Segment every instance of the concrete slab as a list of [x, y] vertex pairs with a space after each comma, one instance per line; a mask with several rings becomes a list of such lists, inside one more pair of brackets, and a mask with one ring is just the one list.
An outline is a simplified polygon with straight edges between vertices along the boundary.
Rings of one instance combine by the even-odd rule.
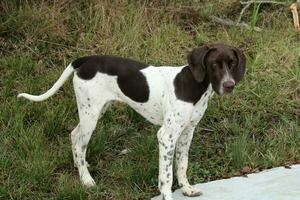
[[[289, 169], [282, 167], [275, 168], [257, 173], [249, 174], [248, 177], [235, 177], [228, 179], [218, 180], [206, 183], [198, 184], [195, 186], [203, 192], [203, 195], [198, 197], [186, 197], [182, 195], [180, 190], [176, 190], [173, 194], [174, 200], [300, 200], [300, 165], [294, 165]], [[156, 197], [151, 200], [160, 200], [162, 197]]]

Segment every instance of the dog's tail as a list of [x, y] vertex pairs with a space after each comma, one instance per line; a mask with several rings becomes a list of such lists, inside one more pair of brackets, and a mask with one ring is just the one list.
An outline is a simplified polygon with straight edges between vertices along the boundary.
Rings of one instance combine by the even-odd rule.
[[74, 71], [72, 64], [69, 64], [67, 68], [65, 69], [60, 77], [55, 83], [48, 91], [43, 94], [39, 95], [33, 95], [25, 93], [21, 93], [17, 96], [18, 98], [23, 97], [32, 101], [37, 101], [35, 102], [42, 101], [43, 101], [47, 99], [56, 93], [58, 90], [65, 82]]

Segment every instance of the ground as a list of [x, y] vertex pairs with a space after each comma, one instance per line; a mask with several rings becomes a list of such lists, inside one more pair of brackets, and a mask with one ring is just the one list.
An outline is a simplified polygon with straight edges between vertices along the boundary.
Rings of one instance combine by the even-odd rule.
[[[300, 165], [292, 165], [288, 167], [278, 167], [261, 171], [257, 173], [252, 173], [245, 176], [241, 176], [224, 179], [217, 180], [199, 184], [195, 185], [196, 188], [203, 192], [202, 196], [189, 198], [183, 195], [180, 188], [173, 192], [173, 198], [176, 200], [239, 200], [254, 200], [258, 199], [269, 200], [298, 200], [300, 195], [299, 189], [300, 185], [299, 178], [300, 180]], [[161, 200], [161, 196], [158, 196], [151, 199], [152, 200]]]
[[[131, 58], [155, 65], [186, 65], [186, 55], [192, 48], [208, 42], [222, 42], [236, 46], [244, 50], [247, 58], [247, 71], [244, 79], [237, 88], [234, 95], [224, 97], [214, 96], [203, 119], [197, 127], [191, 148], [188, 174], [192, 183], [204, 182], [234, 175], [243, 167], [248, 166], [254, 169], [263, 169], [292, 163], [300, 159], [300, 131], [299, 126], [300, 104], [300, 35], [293, 30], [290, 10], [282, 5], [274, 6], [261, 6], [257, 14], [249, 9], [242, 19], [263, 28], [261, 32], [234, 27], [223, 27], [210, 21], [210, 15], [217, 15], [233, 19], [237, 18], [239, 9], [233, 13], [218, 10], [220, 6], [205, 0], [201, 1], [137, 1], [121, 0], [116, 2], [89, 0], [32, 1], [5, 0], [0, 2], [0, 173], [0, 199], [147, 199], [158, 194], [157, 186], [158, 166], [158, 150], [156, 136], [157, 126], [153, 126], [126, 105], [116, 103], [108, 111], [99, 123], [88, 148], [87, 159], [91, 166], [90, 171], [98, 186], [89, 190], [81, 186], [77, 171], [73, 165], [69, 134], [78, 122], [77, 109], [71, 82], [66, 83], [56, 95], [44, 102], [34, 103], [16, 98], [17, 93], [22, 92], [37, 94], [44, 92], [55, 82], [69, 62], [83, 55], [100, 54], [111, 54]], [[119, 155], [125, 149], [130, 149], [126, 155]], [[175, 179], [174, 188], [179, 188]]]

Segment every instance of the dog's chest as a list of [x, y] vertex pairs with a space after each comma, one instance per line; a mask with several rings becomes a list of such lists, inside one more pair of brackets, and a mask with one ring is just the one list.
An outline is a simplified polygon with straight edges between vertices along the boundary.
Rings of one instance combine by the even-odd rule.
[[191, 116], [191, 123], [195, 124], [195, 125], [200, 121], [204, 114], [207, 108], [208, 104], [208, 102], [213, 95], [213, 92], [211, 84], [210, 84], [207, 89], [205, 93], [204, 93], [199, 101], [195, 104], [193, 112]]
[[142, 71], [146, 78], [149, 88], [150, 93], [149, 94], [149, 100], [144, 103], [140, 103], [132, 101], [128, 99], [126, 101], [130, 106], [145, 118], [152, 123], [158, 125], [163, 125], [165, 114], [170, 111], [174, 105], [172, 104], [176, 101], [176, 97], [174, 93], [174, 89], [173, 82], [174, 78], [178, 72], [182, 68], [162, 67], [150, 67], [143, 70]]
[[131, 107], [137, 112], [150, 122], [153, 124], [158, 125], [162, 125], [164, 115], [162, 111], [162, 106], [160, 103], [156, 102], [138, 103], [132, 102], [128, 102], [129, 106]]

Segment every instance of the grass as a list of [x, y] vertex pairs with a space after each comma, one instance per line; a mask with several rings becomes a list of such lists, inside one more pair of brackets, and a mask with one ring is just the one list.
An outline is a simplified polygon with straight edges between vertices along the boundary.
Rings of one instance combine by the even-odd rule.
[[[69, 134], [78, 122], [77, 112], [73, 89], [70, 81], [52, 98], [39, 104], [16, 99], [16, 93], [23, 92], [38, 94], [47, 90], [60, 75], [67, 64], [77, 57], [92, 54], [113, 54], [132, 58], [156, 65], [181, 65], [186, 63], [185, 56], [190, 49], [207, 42], [222, 42], [243, 48], [247, 57], [247, 72], [244, 80], [238, 87], [234, 96], [226, 97], [214, 96], [203, 119], [197, 127], [190, 153], [190, 163], [188, 173], [192, 183], [204, 182], [233, 175], [244, 166], [263, 169], [283, 165], [300, 159], [300, 132], [299, 127], [300, 93], [300, 68], [299, 33], [295, 33], [292, 27], [291, 16], [287, 9], [266, 9], [262, 7], [254, 13], [256, 26], [263, 26], [263, 32], [256, 32], [233, 27], [229, 28], [212, 24], [207, 17], [216, 9], [210, 0], [199, 3], [191, 1], [131, 1], [123, 0], [112, 3], [108, 1], [30, 1], [7, 0], [0, 2], [0, 122], [0, 199], [148, 199], [157, 194], [158, 152], [156, 137], [157, 127], [152, 125], [127, 106], [117, 103], [112, 106], [99, 123], [90, 143], [88, 151], [88, 160], [91, 165], [90, 171], [97, 183], [97, 188], [87, 189], [81, 186], [77, 172], [73, 165]], [[118, 155], [125, 147], [131, 150], [127, 155]], [[248, 15], [251, 19], [251, 10]], [[178, 188], [175, 182], [174, 188]]]
[[251, 18], [251, 27], [253, 30], [257, 22], [258, 18], [259, 9], [261, 4], [254, 3], [254, 5]]

